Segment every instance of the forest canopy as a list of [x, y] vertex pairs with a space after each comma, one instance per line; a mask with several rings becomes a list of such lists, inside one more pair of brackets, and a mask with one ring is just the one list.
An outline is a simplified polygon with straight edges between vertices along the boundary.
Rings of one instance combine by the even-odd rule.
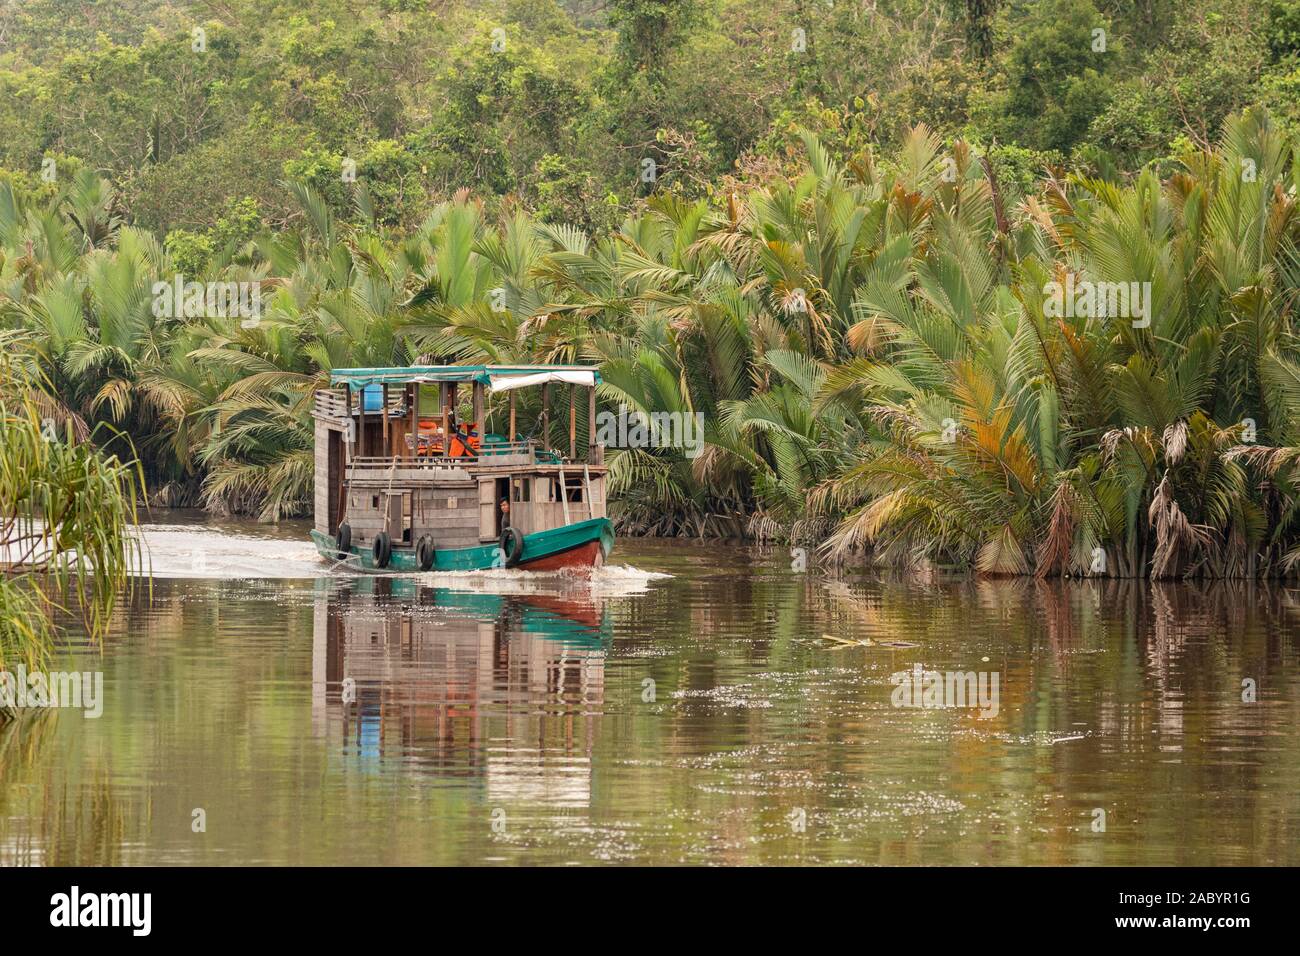
[[1232, 112], [1263, 105], [1284, 128], [1300, 122], [1300, 0], [778, 0], [760, 3], [731, 0], [434, 0], [239, 0], [203, 2], [29, 0], [0, 10], [0, 174], [27, 192], [50, 191], [50, 163], [65, 177], [92, 168], [119, 187], [124, 217], [200, 261], [264, 225], [279, 226], [300, 213], [284, 181], [308, 182], [344, 219], [357, 217], [342, 174], [345, 163], [364, 187], [379, 223], [412, 227], [436, 204], [465, 188], [497, 210], [523, 208], [543, 220], [606, 231], [652, 194], [670, 191], [687, 199], [719, 194], [729, 177], [772, 177], [797, 151], [796, 128], [811, 129], [840, 161], [871, 145], [893, 145], [916, 123], [974, 145], [1023, 188], [1049, 165], [1129, 177], [1148, 164], [1168, 164], [1184, 142], [1206, 147]]

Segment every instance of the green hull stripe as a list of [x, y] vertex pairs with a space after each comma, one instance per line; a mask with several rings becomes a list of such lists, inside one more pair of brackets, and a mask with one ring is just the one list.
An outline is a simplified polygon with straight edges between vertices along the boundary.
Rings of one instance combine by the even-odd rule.
[[[564, 552], [594, 541], [600, 542], [604, 556], [608, 557], [614, 545], [613, 525], [607, 518], [596, 518], [526, 535], [519, 562], [524, 563]], [[433, 571], [463, 571], [486, 570], [498, 565], [498, 545], [490, 544], [476, 547], [453, 549], [436, 549]], [[394, 572], [419, 572], [415, 549], [394, 546], [389, 564], [383, 571]], [[335, 539], [314, 529], [310, 535], [322, 557], [339, 561]], [[361, 570], [380, 571], [374, 566], [370, 548], [350, 548], [353, 558], [348, 564], [359, 563]]]

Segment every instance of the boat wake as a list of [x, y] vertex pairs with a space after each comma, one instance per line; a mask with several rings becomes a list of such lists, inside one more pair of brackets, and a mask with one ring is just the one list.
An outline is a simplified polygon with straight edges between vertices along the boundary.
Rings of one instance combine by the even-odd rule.
[[330, 567], [321, 561], [312, 542], [235, 532], [225, 528], [197, 525], [146, 524], [139, 526], [146, 568], [154, 577], [226, 580], [246, 578], [311, 578], [331, 575]]
[[[146, 558], [146, 568], [157, 578], [227, 580], [250, 579], [296, 579], [374, 577], [343, 562], [323, 561], [311, 541], [245, 533], [212, 526], [147, 524], [139, 527]], [[468, 572], [454, 571], [383, 575], [413, 579], [424, 585], [501, 594], [543, 594], [580, 589], [595, 596], [612, 597], [643, 593], [653, 581], [672, 576], [625, 565], [608, 565], [586, 575], [568, 571], [544, 573], [505, 569]]]
[[553, 594], [558, 592], [581, 591], [596, 597], [618, 597], [644, 593], [652, 581], [672, 578], [669, 574], [643, 570], [624, 565], [608, 565], [591, 571], [583, 572], [574, 571], [538, 572], [513, 569], [494, 569], [478, 571], [431, 572], [403, 575], [426, 585], [452, 588], [458, 590], [510, 595]]

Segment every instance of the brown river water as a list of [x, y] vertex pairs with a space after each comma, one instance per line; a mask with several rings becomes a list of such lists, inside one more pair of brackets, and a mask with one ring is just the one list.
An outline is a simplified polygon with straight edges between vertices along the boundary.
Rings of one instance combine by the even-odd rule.
[[[54, 668], [103, 673], [102, 715], [92, 719], [76, 708], [29, 710], [0, 728], [0, 864], [1235, 864], [1300, 864], [1300, 591], [1264, 585], [1146, 585], [1134, 582], [1040, 583], [795, 571], [788, 551], [715, 543], [620, 540], [610, 566], [589, 583], [512, 571], [398, 578], [329, 576], [297, 524], [271, 529], [231, 522], [146, 527], [155, 581], [126, 604], [102, 649], [73, 643]], [[953, 689], [950, 673], [971, 674], [969, 698], [953, 699]]]

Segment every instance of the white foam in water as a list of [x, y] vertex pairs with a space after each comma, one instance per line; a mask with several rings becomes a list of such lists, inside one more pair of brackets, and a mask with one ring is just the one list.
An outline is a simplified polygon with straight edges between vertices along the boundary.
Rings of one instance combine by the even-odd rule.
[[170, 578], [232, 579], [247, 578], [310, 578], [340, 573], [350, 575], [346, 569], [331, 571], [330, 564], [322, 560], [311, 542], [255, 536], [201, 525], [169, 525], [147, 524], [139, 527], [144, 548], [146, 565], [155, 577]]
[[541, 594], [578, 588], [596, 597], [617, 597], [645, 593], [651, 581], [672, 578], [669, 574], [641, 570], [629, 566], [611, 565], [597, 569], [589, 574], [571, 571], [537, 572], [515, 569], [492, 569], [480, 571], [456, 571], [417, 573], [406, 575], [426, 585], [452, 587], [458, 590], [513, 595]]
[[[366, 572], [321, 558], [311, 541], [258, 536], [210, 526], [146, 524], [139, 527], [149, 569], [155, 577], [229, 580], [253, 578], [277, 579], [362, 576]], [[646, 571], [624, 565], [610, 565], [596, 570], [589, 577], [571, 572], [540, 573], [508, 569], [403, 574], [428, 585], [506, 594], [540, 593], [579, 587], [597, 596], [614, 597], [645, 592], [651, 581], [672, 577], [668, 574]]]

